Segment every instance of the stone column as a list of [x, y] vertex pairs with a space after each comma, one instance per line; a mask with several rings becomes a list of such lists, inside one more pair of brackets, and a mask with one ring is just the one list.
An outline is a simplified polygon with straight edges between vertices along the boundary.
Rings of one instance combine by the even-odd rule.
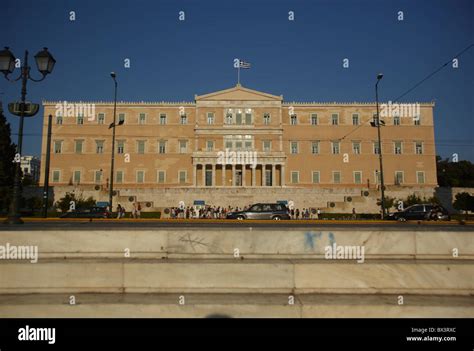
[[212, 164], [212, 186], [215, 186], [216, 184], [216, 176], [215, 178], [216, 172], [216, 164]]
[[206, 164], [203, 164], [202, 167], [202, 185], [203, 187], [207, 184], [205, 184], [206, 174]]
[[236, 168], [235, 164], [232, 164], [232, 186], [235, 186], [236, 184]]
[[252, 183], [251, 183], [255, 188], [256, 184], [256, 165], [252, 165], [251, 167], [252, 177]]
[[226, 186], [226, 179], [225, 174], [226, 168], [225, 164], [222, 164], [222, 186]]
[[246, 185], [245, 175], [246, 171], [246, 165], [244, 164], [241, 165], [242, 171], [242, 186], [245, 187]]
[[262, 164], [262, 175], [261, 173], [262, 187], [266, 186], [265, 185], [265, 177], [266, 165], [264, 164]]
[[270, 185], [275, 186], [276, 186], [276, 168], [275, 164], [272, 164], [272, 184]]
[[285, 165], [282, 164], [280, 165], [281, 169], [280, 175], [281, 179], [281, 186], [284, 187], [285, 185]]
[[197, 185], [197, 164], [194, 164], [193, 167], [193, 186], [196, 187]]

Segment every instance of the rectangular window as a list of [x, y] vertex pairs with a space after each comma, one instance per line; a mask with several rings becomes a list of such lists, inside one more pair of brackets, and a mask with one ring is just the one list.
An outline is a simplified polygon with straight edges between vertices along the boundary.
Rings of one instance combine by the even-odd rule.
[[104, 140], [96, 140], [96, 153], [98, 154], [102, 154], [104, 150]]
[[119, 154], [123, 154], [124, 152], [124, 146], [125, 142], [122, 140], [117, 140], [117, 153]]
[[75, 153], [78, 154], [82, 154], [83, 150], [83, 142], [85, 141], [81, 140], [75, 140]]
[[394, 141], [394, 154], [402, 154], [402, 142], [400, 141]]
[[377, 170], [376, 169], [374, 173], [375, 177], [375, 182], [376, 184], [380, 184], [381, 180], [380, 176], [380, 172]]
[[290, 143], [291, 154], [298, 154], [298, 142], [297, 142], [294, 141]]
[[136, 182], [139, 183], [144, 183], [144, 180], [145, 176], [144, 171], [137, 171], [136, 174]]
[[395, 174], [395, 185], [399, 185], [403, 184], [403, 172], [401, 171], [396, 171]]
[[419, 155], [423, 154], [423, 143], [418, 141], [416, 142], [415, 143], [415, 153]]
[[241, 141], [237, 141], [236, 143], [235, 141], [235, 147], [237, 150], [241, 150], [242, 148], [242, 143]]
[[374, 141], [373, 144], [374, 155], [375, 154], [380, 154], [380, 149], [378, 141]]
[[208, 140], [206, 144], [206, 148], [208, 152], [212, 152], [214, 149], [214, 141], [210, 140]]
[[81, 180], [81, 171], [74, 171], [73, 176], [73, 180], [74, 184], [79, 184]]
[[182, 184], [186, 183], [187, 177], [187, 172], [185, 171], [179, 171], [179, 183]]
[[61, 116], [56, 116], [56, 124], [61, 125], [63, 124], [63, 117]]
[[339, 141], [333, 141], [332, 144], [332, 154], [339, 154], [340, 152], [340, 145]]
[[124, 124], [125, 120], [125, 114], [123, 113], [119, 113], [118, 116], [118, 120], [119, 122], [123, 122]]
[[251, 125], [252, 123], [252, 117], [251, 113], [246, 113], [245, 116], [245, 124], [247, 125]]
[[99, 113], [97, 119], [98, 117], [97, 121], [98, 119], [98, 124], [104, 124], [105, 120], [105, 114], [103, 113]]
[[398, 126], [400, 125], [400, 116], [394, 116], [393, 123], [393, 125]]
[[242, 114], [238, 112], [237, 114], [236, 112], [236, 123], [237, 125], [241, 125], [242, 123]]
[[334, 125], [338, 125], [339, 123], [339, 115], [337, 114], [332, 114], [331, 120], [331, 124]]
[[271, 118], [269, 113], [265, 113], [264, 116], [264, 123], [265, 125], [269, 125], [271, 121]]
[[187, 153], [187, 140], [179, 140], [179, 152], [182, 154]]
[[290, 120], [290, 124], [293, 125], [297, 125], [297, 115], [293, 114], [292, 116], [291, 114]]
[[102, 179], [102, 171], [98, 170], [96, 170], [95, 173], [95, 182], [96, 184], [100, 184]]
[[359, 125], [359, 114], [353, 114], [352, 117], [352, 121], [353, 125]]
[[269, 140], [264, 140], [263, 143], [263, 151], [266, 152], [270, 152], [271, 150], [271, 141]]
[[166, 152], [166, 141], [162, 140], [160, 142], [159, 140], [159, 144], [158, 153], [161, 154], [165, 154]]
[[214, 123], [214, 113], [212, 112], [208, 112], [207, 115], [207, 124], [209, 125], [213, 125]]
[[334, 184], [338, 184], [341, 183], [341, 173], [338, 171], [334, 171], [332, 172], [333, 176], [333, 182]]
[[54, 152], [55, 154], [59, 154], [62, 153], [62, 141], [54, 141]]
[[233, 117], [232, 113], [227, 113], [226, 116], [226, 124], [230, 124], [229, 125], [233, 124]]
[[421, 116], [419, 115], [415, 115], [417, 116], [413, 117], [414, 125], [418, 125], [417, 126], [421, 124], [420, 122], [421, 120]]
[[139, 115], [139, 119], [138, 121], [140, 125], [142, 125], [146, 123], [146, 114], [144, 113], [140, 113]]
[[299, 182], [299, 172], [297, 171], [292, 171], [291, 174], [291, 182], [294, 184], [298, 184]]
[[356, 154], [360, 154], [361, 152], [361, 145], [360, 141], [353, 141], [352, 144], [353, 153]]
[[228, 149], [232, 149], [232, 141], [226, 141], [225, 144], [225, 148]]
[[58, 170], [54, 170], [52, 173], [52, 178], [53, 182], [59, 182], [60, 180], [60, 171]]
[[311, 150], [312, 154], [319, 154], [320, 150], [319, 149], [319, 141], [313, 141], [311, 145]]
[[316, 113], [312, 113], [310, 118], [311, 120], [311, 125], [318, 125], [318, 118]]
[[145, 141], [143, 140], [138, 140], [137, 143], [137, 153], [140, 154], [144, 154], [145, 152]]
[[418, 171], [416, 172], [417, 178], [417, 183], [420, 184], [424, 184], [425, 182], [425, 172], [423, 171]]
[[165, 183], [165, 171], [159, 170], [157, 172], [157, 181], [160, 185], [161, 184]]
[[318, 171], [313, 171], [312, 174], [312, 183], [315, 184], [319, 184], [320, 182], [320, 172]]
[[116, 171], [116, 183], [123, 183], [123, 171]]
[[252, 149], [252, 141], [246, 141], [245, 140], [244, 145], [245, 150], [249, 150]]
[[182, 114], [180, 120], [182, 125], [186, 125], [187, 123], [187, 116], [186, 114]]
[[162, 113], [161, 112], [159, 119], [160, 123], [159, 121], [160, 125], [166, 125], [167, 123], [167, 118], [166, 114]]
[[84, 116], [82, 115], [78, 115], [77, 118], [77, 124], [79, 125], [83, 125], [84, 123]]
[[357, 184], [361, 184], [362, 182], [362, 172], [360, 171], [354, 171], [354, 183]]

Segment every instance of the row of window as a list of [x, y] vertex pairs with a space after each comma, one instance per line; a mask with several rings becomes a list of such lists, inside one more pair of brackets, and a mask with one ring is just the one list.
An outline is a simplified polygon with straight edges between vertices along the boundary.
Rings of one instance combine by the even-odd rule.
[[[241, 113], [232, 113], [226, 112], [225, 124], [230, 125], [252, 125], [254, 122], [253, 114], [251, 112]], [[310, 113], [309, 123], [314, 126], [319, 125], [320, 121], [317, 113]], [[330, 125], [339, 125], [340, 123], [339, 113], [332, 113], [330, 121]], [[138, 118], [138, 124], [142, 125], [147, 124], [147, 113], [139, 113]], [[360, 114], [354, 113], [352, 116], [352, 125], [356, 126], [361, 124]], [[211, 125], [215, 124], [215, 114], [212, 112], [207, 112], [207, 124]], [[167, 114], [161, 113], [158, 120], [160, 125], [164, 125], [168, 124], [168, 119]], [[264, 113], [263, 118], [263, 123], [268, 126], [271, 122], [271, 117], [270, 113]], [[290, 125], [295, 125], [299, 124], [298, 115], [292, 114], [290, 117]], [[105, 114], [100, 112], [97, 116], [97, 124], [105, 124]], [[181, 114], [179, 117], [180, 124], [184, 125], [188, 124], [188, 118], [186, 114]], [[82, 115], [76, 116], [76, 124], [83, 125], [85, 117]], [[398, 116], [393, 116], [393, 125], [401, 125], [401, 118]], [[118, 113], [118, 121], [125, 123], [125, 113]], [[420, 125], [420, 116], [416, 116], [412, 119], [414, 125]], [[63, 124], [63, 116], [56, 116], [56, 124], [61, 125]], [[372, 118], [375, 124], [377, 121], [377, 117], [375, 113]]]
[[[254, 147], [254, 141], [252, 137], [243, 139], [239, 138], [230, 137], [224, 139], [224, 145], [226, 149], [237, 150], [252, 150]], [[147, 140], [137, 140], [136, 145], [135, 152], [143, 155], [146, 151], [146, 144]], [[84, 151], [84, 147], [85, 141], [81, 139], [74, 141], [74, 152], [81, 155]], [[352, 154], [362, 154], [362, 141], [351, 141]], [[158, 140], [157, 151], [160, 155], [167, 153], [168, 142], [165, 140]], [[188, 140], [178, 140], [178, 153], [188, 153]], [[393, 141], [393, 154], [402, 154], [404, 142], [400, 141]], [[331, 154], [340, 154], [341, 148], [341, 141], [331, 141]], [[420, 155], [424, 153], [424, 147], [423, 142], [419, 141], [413, 142], [415, 154]], [[300, 151], [300, 142], [294, 141], [290, 141], [290, 154], [298, 154]], [[98, 155], [103, 153], [105, 140], [95, 140], [95, 151]], [[125, 153], [125, 148], [126, 142], [123, 140], [116, 140], [117, 147], [116, 151], [119, 155]], [[63, 152], [63, 140], [54, 140], [54, 153], [58, 154]], [[311, 141], [311, 154], [320, 154], [320, 141]], [[269, 153], [272, 149], [272, 140], [262, 140], [262, 150]], [[215, 140], [207, 140], [205, 151], [212, 152], [215, 148]], [[372, 144], [372, 149], [374, 154], [380, 154], [379, 142], [375, 141]]]
[[[156, 182], [163, 185], [166, 181], [166, 171], [161, 170], [157, 170], [156, 177]], [[404, 183], [404, 171], [396, 171], [394, 174], [394, 183], [400, 185]], [[364, 182], [362, 174], [362, 171], [354, 171], [352, 180], [354, 184], [361, 184]], [[179, 170], [177, 176], [178, 183], [183, 184], [187, 182], [187, 170]], [[337, 184], [342, 183], [341, 171], [332, 171], [332, 183]], [[136, 173], [135, 181], [140, 184], [145, 182], [145, 171], [139, 169]], [[300, 182], [300, 171], [291, 171], [290, 174], [291, 183], [296, 184]], [[103, 172], [100, 170], [96, 170], [94, 174], [94, 182], [100, 185], [103, 181]], [[416, 180], [418, 184], [425, 184], [425, 171], [416, 171]], [[73, 171], [72, 181], [76, 184], [81, 183], [81, 178], [82, 174], [80, 170]], [[57, 183], [61, 181], [61, 170], [52, 170], [52, 181]], [[320, 171], [312, 171], [311, 175], [313, 184], [320, 184]], [[119, 170], [115, 174], [115, 182], [119, 184], [124, 181], [124, 172]], [[374, 178], [376, 183], [380, 183], [379, 171], [374, 171]]]
[[[351, 141], [351, 149], [353, 154], [362, 154], [362, 141]], [[414, 151], [415, 154], [420, 155], [424, 153], [424, 147], [423, 142], [419, 141], [413, 141]], [[403, 154], [403, 141], [393, 141], [393, 154]], [[341, 141], [331, 141], [331, 154], [340, 154], [341, 150]], [[290, 154], [298, 154], [300, 149], [299, 144], [301, 143], [293, 140], [290, 144]], [[311, 141], [311, 154], [320, 154], [320, 141]], [[372, 141], [372, 152], [375, 154], [380, 154], [380, 146], [378, 141]]]
[[[396, 171], [394, 174], [394, 184], [399, 185], [404, 183], [404, 171]], [[364, 182], [362, 174], [362, 171], [354, 171], [352, 180], [354, 184], [361, 184]], [[342, 183], [342, 177], [340, 171], [332, 171], [332, 184], [338, 184]], [[291, 171], [290, 174], [291, 183], [296, 184], [300, 183], [300, 171]], [[418, 184], [425, 184], [425, 171], [416, 171], [416, 180]], [[312, 171], [311, 175], [313, 184], [320, 184], [320, 171]], [[380, 183], [380, 174], [378, 171], [374, 171], [374, 179], [377, 184]], [[368, 178], [366, 181], [369, 182]]]

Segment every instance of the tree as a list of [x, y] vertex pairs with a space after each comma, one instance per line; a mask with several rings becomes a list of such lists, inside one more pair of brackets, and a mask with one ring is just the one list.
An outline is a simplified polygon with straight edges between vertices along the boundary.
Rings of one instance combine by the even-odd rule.
[[56, 208], [60, 209], [62, 212], [66, 212], [70, 210], [71, 208], [71, 202], [74, 202], [74, 206], [76, 210], [79, 209], [89, 208], [95, 206], [96, 202], [96, 200], [92, 197], [85, 199], [81, 196], [77, 196], [73, 193], [66, 193], [64, 197], [60, 199], [56, 202]]
[[449, 159], [442, 160], [440, 156], [436, 156], [437, 168], [437, 178], [439, 186], [452, 187], [474, 187], [474, 164], [468, 161], [463, 160], [458, 162], [450, 162]]
[[4, 114], [1, 102], [0, 103], [0, 178], [0, 211], [8, 211], [8, 208], [11, 201], [11, 190], [13, 187], [15, 166], [13, 162], [16, 151], [16, 146], [11, 141], [11, 131], [10, 124], [8, 123]]
[[[396, 205], [395, 200], [396, 202], [396, 199], [388, 196], [384, 196], [384, 201], [385, 209], [388, 210], [389, 210]], [[377, 199], [377, 205], [380, 206], [381, 206], [381, 200], [379, 199]]]
[[453, 203], [453, 207], [458, 210], [463, 211], [465, 211], [466, 217], [467, 220], [468, 211], [474, 211], [474, 196], [472, 196], [468, 193], [467, 192], [464, 192], [456, 194], [455, 199]]

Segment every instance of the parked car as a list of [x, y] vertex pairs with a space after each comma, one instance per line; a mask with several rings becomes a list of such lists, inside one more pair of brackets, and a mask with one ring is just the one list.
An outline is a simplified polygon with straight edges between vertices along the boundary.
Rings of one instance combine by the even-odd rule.
[[258, 219], [279, 220], [290, 219], [289, 209], [284, 204], [278, 203], [259, 203], [253, 205], [242, 211], [231, 212], [227, 213], [226, 218], [229, 219], [236, 219], [240, 220], [249, 219]]
[[406, 208], [402, 211], [391, 213], [387, 216], [387, 219], [392, 220], [404, 221], [411, 220], [450, 220], [451, 218], [448, 211], [440, 205], [432, 204], [416, 204]]
[[60, 218], [110, 218], [111, 214], [110, 213], [107, 209], [106, 207], [95, 206], [87, 209], [78, 209], [73, 211], [67, 212], [61, 215]]

